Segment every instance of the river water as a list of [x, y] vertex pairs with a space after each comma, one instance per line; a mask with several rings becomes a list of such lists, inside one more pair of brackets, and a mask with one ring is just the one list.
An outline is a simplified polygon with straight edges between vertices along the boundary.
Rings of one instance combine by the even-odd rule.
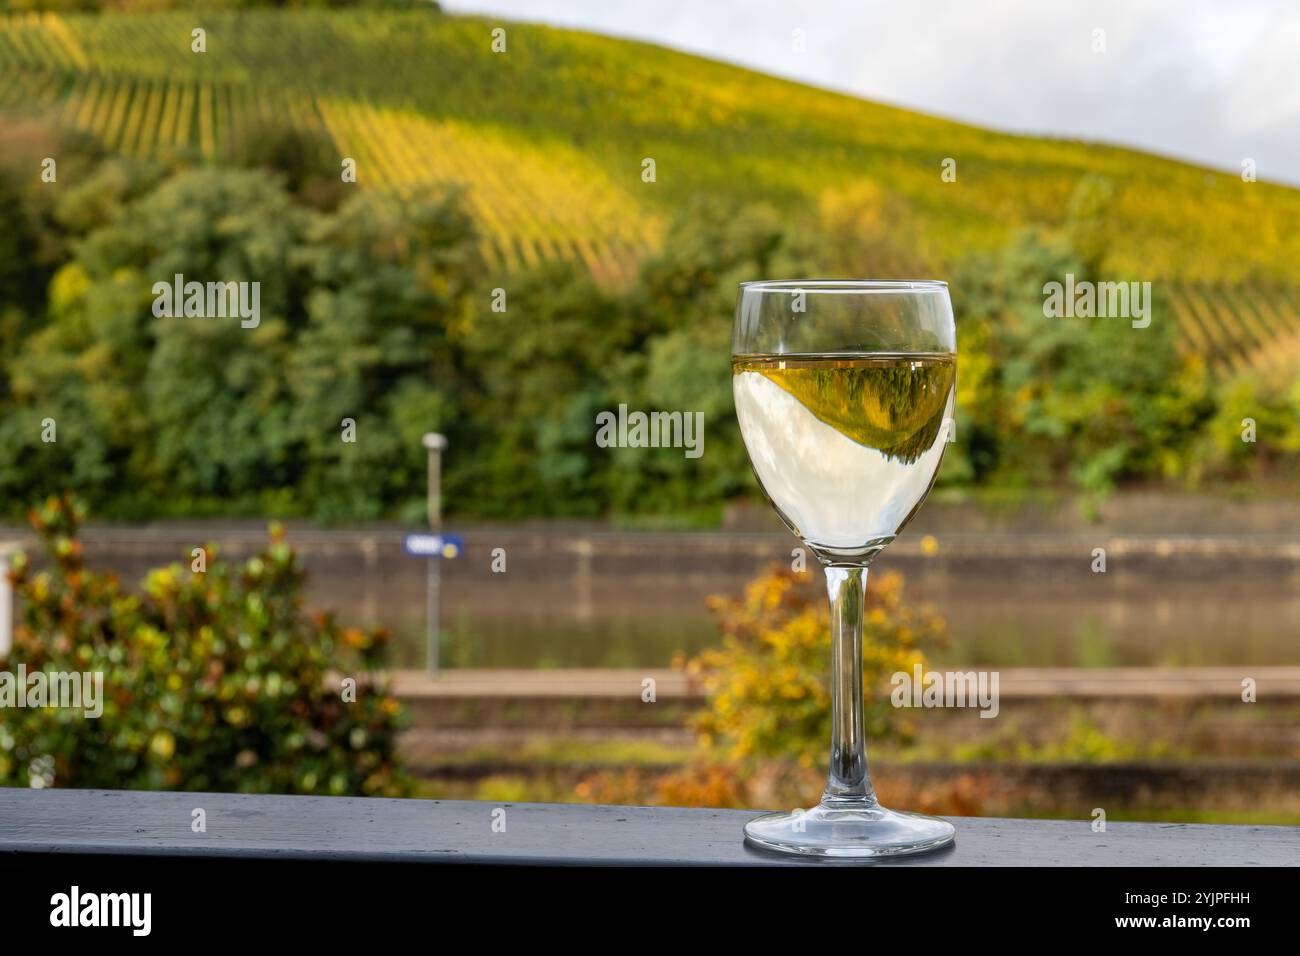
[[[933, 664], [1003, 666], [1293, 665], [1300, 662], [1300, 540], [1290, 536], [1178, 537], [1039, 535], [955, 535], [925, 544], [919, 536], [902, 539], [876, 561], [872, 572], [901, 571], [911, 600], [928, 602], [948, 620], [948, 645], [929, 652]], [[709, 594], [738, 594], [752, 577], [775, 563], [790, 563], [794, 539], [782, 533], [603, 532], [551, 526], [468, 530], [461, 555], [441, 566], [441, 658], [446, 667], [660, 667], [718, 641], [705, 601]], [[309, 572], [308, 605], [335, 610], [346, 623], [385, 626], [394, 633], [393, 666], [424, 664], [426, 560], [405, 555], [399, 528], [356, 531], [292, 530], [289, 536]], [[85, 537], [88, 561], [135, 582], [149, 566], [186, 558], [194, 545], [215, 540], [229, 559], [253, 552], [266, 538], [261, 529], [92, 529]], [[1106, 571], [1095, 570], [1097, 549], [1106, 551]]]
[[[903, 572], [910, 598], [932, 604], [948, 621], [948, 645], [930, 652], [935, 664], [1011, 666], [1293, 665], [1300, 660], [1300, 542], [1264, 536], [1217, 538], [982, 535], [933, 541], [902, 540], [878, 559], [873, 572]], [[441, 658], [447, 666], [504, 667], [664, 667], [679, 653], [692, 653], [718, 640], [705, 600], [709, 594], [736, 594], [762, 569], [791, 559], [792, 539], [784, 534], [596, 533], [549, 528], [474, 531], [465, 535], [465, 551], [454, 560], [441, 562]], [[311, 576], [310, 601], [336, 609], [345, 620], [383, 625], [394, 631], [394, 665], [418, 666], [424, 659], [426, 561], [404, 555], [398, 535], [363, 540], [325, 536], [299, 542]], [[505, 559], [505, 572], [493, 571], [493, 556]], [[1105, 551], [1106, 571], [1098, 571], [1097, 549]]]

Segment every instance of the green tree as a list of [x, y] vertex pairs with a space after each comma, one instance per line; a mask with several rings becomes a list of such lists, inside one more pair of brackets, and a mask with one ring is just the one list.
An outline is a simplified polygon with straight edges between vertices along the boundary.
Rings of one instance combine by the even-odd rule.
[[985, 443], [980, 453], [995, 458], [998, 481], [1050, 483], [1065, 479], [1092, 493], [1105, 493], [1120, 480], [1169, 477], [1186, 472], [1189, 451], [1213, 406], [1203, 365], [1177, 352], [1177, 320], [1158, 286], [1152, 286], [1149, 326], [1136, 328], [1126, 317], [1061, 317], [1045, 314], [1046, 283], [1084, 274], [1080, 262], [1057, 239], [1027, 231], [997, 260], [974, 262], [956, 284], [967, 290], [959, 306], [964, 335], [975, 335], [989, 352], [991, 371], [975, 407], [964, 410], [970, 419], [964, 439], [959, 415], [958, 441]]
[[[48, 321], [6, 364], [14, 400], [0, 427], [8, 464], [0, 467], [0, 486], [14, 501], [69, 485], [118, 515], [212, 510], [316, 514], [323, 517], [373, 517], [422, 498], [423, 458], [418, 436], [450, 417], [456, 367], [452, 345], [467, 323], [469, 291], [478, 267], [472, 228], [455, 195], [439, 191], [405, 201], [359, 194], [330, 214], [297, 203], [278, 178], [251, 171], [204, 169], [178, 172], [150, 188], [118, 170], [104, 172], [103, 181], [129, 199], [111, 213], [100, 212], [89, 196], [71, 200], [60, 215], [89, 227], [49, 286]], [[178, 275], [186, 282], [257, 283], [258, 315], [201, 316], [161, 313], [159, 294]], [[57, 421], [58, 443], [42, 442], [41, 421]], [[357, 442], [343, 442], [344, 418], [356, 421]]]
[[704, 450], [701, 458], [686, 458], [681, 449], [612, 449], [603, 497], [618, 511], [652, 513], [699, 512], [704, 519], [714, 519], [723, 500], [756, 490], [735, 419], [729, 361], [731, 332], [738, 284], [751, 279], [805, 276], [811, 271], [809, 251], [792, 239], [793, 228], [773, 209], [765, 205], [742, 206], [705, 198], [687, 205], [672, 223], [661, 253], [646, 262], [627, 298], [634, 338], [629, 352], [611, 363], [610, 410], [625, 401], [630, 408], [701, 413], [704, 417]]
[[627, 383], [610, 365], [634, 340], [625, 305], [595, 285], [586, 273], [573, 264], [553, 264], [498, 280], [499, 284], [481, 290], [464, 345], [465, 363], [473, 372], [474, 387], [466, 401], [471, 425], [461, 431], [472, 452], [458, 456], [449, 478], [450, 489], [480, 513], [495, 515], [550, 514], [600, 514], [606, 506], [596, 480], [606, 461], [594, 442], [596, 412], [610, 405]]
[[[304, 469], [297, 492], [316, 504], [316, 513], [328, 517], [376, 517], [397, 505], [418, 513], [424, 502], [425, 453], [419, 441], [423, 432], [448, 428], [456, 419], [460, 381], [455, 352], [469, 327], [472, 289], [480, 267], [473, 228], [454, 192], [436, 191], [407, 199], [359, 195], [344, 203], [335, 215], [314, 218], [296, 262], [304, 271], [306, 321], [288, 365], [292, 402], [287, 421], [299, 441]], [[356, 422], [357, 441], [343, 442], [341, 424], [345, 418]]]

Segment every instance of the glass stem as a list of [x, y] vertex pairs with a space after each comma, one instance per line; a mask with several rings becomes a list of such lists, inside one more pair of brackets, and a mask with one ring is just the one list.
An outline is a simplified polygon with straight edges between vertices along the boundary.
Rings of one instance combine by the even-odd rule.
[[863, 643], [864, 599], [868, 571], [866, 567], [828, 566], [825, 570], [830, 607], [830, 621], [832, 645], [832, 720], [831, 753], [828, 784], [822, 801], [824, 805], [853, 807], [876, 806], [877, 802], [869, 777], [865, 749], [863, 679]]

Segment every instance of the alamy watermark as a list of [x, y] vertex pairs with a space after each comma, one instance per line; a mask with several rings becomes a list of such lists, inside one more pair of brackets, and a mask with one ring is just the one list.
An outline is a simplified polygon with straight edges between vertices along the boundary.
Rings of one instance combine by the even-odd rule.
[[1129, 318], [1133, 328], [1147, 328], [1151, 322], [1151, 282], [1093, 282], [1089, 280], [1076, 281], [1075, 276], [1070, 273], [1065, 275], [1065, 283], [1054, 281], [1044, 284], [1042, 291], [1044, 296], [1043, 313], [1045, 317], [1116, 318]]
[[151, 286], [155, 298], [152, 309], [154, 317], [196, 317], [217, 318], [238, 317], [242, 328], [256, 328], [260, 323], [260, 281], [201, 282], [185, 280], [183, 274], [176, 273], [171, 282], [160, 281]]
[[82, 892], [79, 886], [73, 885], [68, 893], [56, 893], [51, 898], [50, 925], [57, 928], [93, 927], [118, 927], [131, 929], [134, 937], [150, 936], [152, 894], [147, 892], [107, 893]]
[[895, 672], [891, 677], [891, 701], [894, 707], [941, 708], [969, 707], [980, 709], [980, 718], [995, 718], [999, 712], [999, 671], [942, 672], [938, 671], [923, 672], [921, 665], [916, 664], [912, 673], [904, 671]]
[[26, 664], [19, 664], [16, 672], [0, 671], [0, 709], [17, 708], [44, 708], [81, 709], [87, 719], [97, 719], [103, 714], [103, 672], [27, 671]]
[[627, 404], [619, 404], [617, 412], [601, 411], [596, 416], [596, 443], [599, 447], [650, 448], [668, 447], [685, 449], [684, 456], [689, 459], [701, 458], [704, 448], [704, 412], [657, 412], [629, 411]]

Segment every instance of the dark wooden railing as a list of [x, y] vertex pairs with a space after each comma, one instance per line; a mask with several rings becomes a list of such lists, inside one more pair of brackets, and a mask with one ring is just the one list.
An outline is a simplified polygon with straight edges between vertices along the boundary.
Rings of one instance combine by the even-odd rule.
[[[751, 849], [742, 842], [742, 826], [752, 811], [580, 805], [83, 790], [0, 790], [0, 853], [286, 859], [495, 864], [725, 865], [777, 865], [801, 862]], [[1091, 820], [1068, 821], [956, 818], [957, 842], [951, 849], [896, 862], [924, 866], [1169, 866], [1300, 865], [1300, 828], [1273, 826], [1225, 826], [1110, 822], [1103, 833], [1094, 831]]]

